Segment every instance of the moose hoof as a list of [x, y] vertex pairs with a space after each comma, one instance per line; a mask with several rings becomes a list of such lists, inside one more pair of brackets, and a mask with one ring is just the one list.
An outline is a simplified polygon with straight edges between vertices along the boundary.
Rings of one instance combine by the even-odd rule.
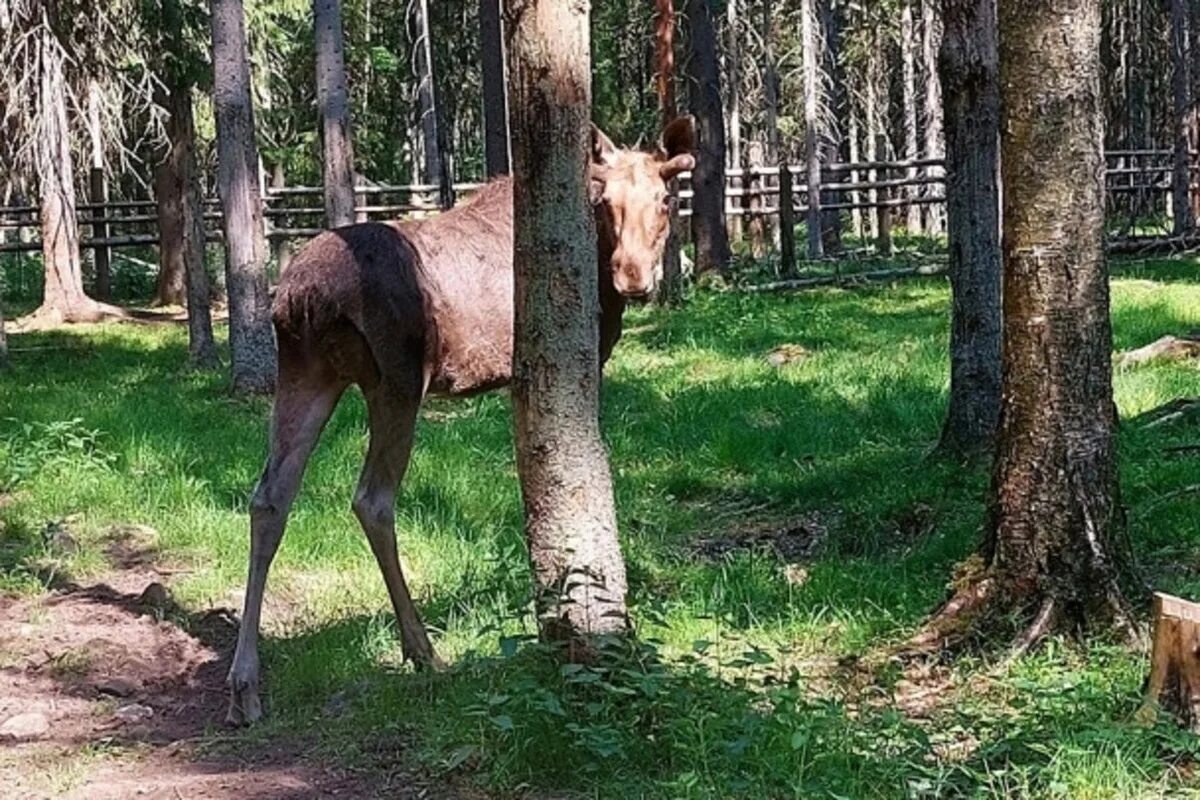
[[231, 675], [227, 683], [230, 690], [230, 703], [226, 718], [226, 723], [231, 726], [239, 727], [250, 725], [262, 719], [263, 715], [261, 702], [257, 685], [248, 681], [238, 679]]

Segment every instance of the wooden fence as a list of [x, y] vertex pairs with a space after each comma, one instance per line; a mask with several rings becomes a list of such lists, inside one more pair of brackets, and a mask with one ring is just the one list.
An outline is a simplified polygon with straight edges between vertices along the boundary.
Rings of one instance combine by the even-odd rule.
[[[848, 215], [853, 231], [865, 239], [869, 231], [878, 252], [890, 253], [894, 211], [912, 206], [934, 206], [944, 203], [944, 162], [940, 159], [885, 160], [829, 165], [822, 169], [822, 211]], [[1121, 150], [1107, 153], [1110, 232], [1124, 238], [1163, 236], [1170, 213], [1172, 152], [1168, 150]], [[727, 170], [725, 191], [727, 219], [748, 223], [761, 219], [780, 220], [779, 247], [785, 258], [795, 251], [793, 220], [803, 220], [808, 211], [807, 169], [802, 166], [787, 166], [785, 175], [778, 166]], [[97, 258], [107, 258], [114, 249], [157, 245], [155, 205], [152, 199], [135, 198], [82, 203], [76, 208], [83, 231], [82, 247], [97, 251]], [[321, 231], [324, 217], [321, 187], [264, 186], [264, 217], [268, 236], [276, 245], [312, 236]], [[430, 185], [364, 185], [357, 188], [357, 219], [384, 219], [438, 213], [438, 187]], [[0, 254], [39, 251], [37, 206], [0, 207]], [[220, 241], [218, 201], [211, 198], [205, 200], [205, 220], [210, 240]], [[690, 217], [692, 192], [687, 174], [681, 176], [679, 214]], [[453, 186], [456, 196], [467, 196], [481, 184], [465, 183]]]

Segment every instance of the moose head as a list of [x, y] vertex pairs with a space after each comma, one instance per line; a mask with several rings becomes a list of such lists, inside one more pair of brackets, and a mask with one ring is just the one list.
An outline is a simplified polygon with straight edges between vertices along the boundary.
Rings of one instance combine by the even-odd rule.
[[613, 286], [620, 295], [633, 299], [643, 299], [653, 291], [661, 274], [661, 261], [668, 234], [671, 196], [669, 188], [672, 178], [695, 167], [695, 124], [692, 116], [682, 116], [665, 126], [658, 145], [653, 152], [620, 149], [598, 128], [593, 127], [590, 198], [595, 209], [601, 261], [610, 265]]

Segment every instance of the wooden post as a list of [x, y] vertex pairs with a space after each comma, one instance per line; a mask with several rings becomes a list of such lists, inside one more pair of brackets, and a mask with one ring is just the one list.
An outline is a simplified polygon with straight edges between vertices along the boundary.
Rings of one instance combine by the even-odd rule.
[[[892, 220], [891, 209], [889, 205], [890, 193], [887, 188], [877, 189], [876, 212], [878, 235], [876, 248], [879, 255], [885, 257], [890, 257], [893, 252], [891, 231], [892, 227]], [[882, 134], [878, 134], [875, 141], [875, 161], [884, 162], [887, 156], [886, 137]], [[888, 170], [880, 168], [873, 181], [886, 181], [889, 175]]]
[[1155, 593], [1153, 604], [1154, 629], [1150, 671], [1145, 700], [1136, 715], [1137, 720], [1145, 724], [1154, 724], [1160, 709], [1173, 713], [1183, 725], [1200, 734], [1200, 604], [1162, 593]]
[[[93, 239], [108, 239], [109, 229], [106, 219], [107, 190], [103, 167], [91, 167], [89, 174], [89, 202], [93, 204], [91, 230]], [[93, 247], [95, 274], [94, 295], [97, 299], [106, 301], [111, 299], [111, 249], [108, 244], [98, 244]]]
[[[292, 256], [292, 248], [290, 240], [285, 237], [277, 236], [270, 236], [269, 241], [275, 257], [279, 276], [283, 275], [290, 263]], [[282, 163], [277, 161], [273, 167], [271, 182], [271, 190], [279, 190], [285, 188], [286, 181]], [[264, 214], [269, 230], [281, 227], [287, 227], [287, 218], [280, 218], [273, 222], [271, 217]], [[264, 205], [268, 204], [271, 194], [264, 194]]]
[[781, 275], [788, 277], [796, 276], [797, 272], [795, 249], [795, 231], [793, 189], [791, 172], [788, 164], [779, 164], [779, 199], [780, 233]]

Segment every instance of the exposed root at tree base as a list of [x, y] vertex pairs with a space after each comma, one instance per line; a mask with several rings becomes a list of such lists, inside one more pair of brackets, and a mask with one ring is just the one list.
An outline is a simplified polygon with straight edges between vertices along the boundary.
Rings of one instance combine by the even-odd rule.
[[71, 324], [79, 324], [96, 323], [114, 319], [126, 319], [130, 316], [123, 308], [92, 300], [83, 303], [75, 304], [68, 308], [44, 305], [27, 315], [14, 321], [15, 332], [31, 332], [49, 330]]
[[988, 610], [996, 594], [997, 584], [993, 577], [979, 577], [956, 591], [953, 597], [915, 634], [900, 648], [898, 655], [918, 655], [943, 649], [961, 639], [976, 620]]
[[1007, 666], [1027, 653], [1050, 633], [1058, 623], [1058, 605], [1054, 599], [1048, 597], [1043, 602], [1032, 623], [1015, 639], [1003, 664]]

